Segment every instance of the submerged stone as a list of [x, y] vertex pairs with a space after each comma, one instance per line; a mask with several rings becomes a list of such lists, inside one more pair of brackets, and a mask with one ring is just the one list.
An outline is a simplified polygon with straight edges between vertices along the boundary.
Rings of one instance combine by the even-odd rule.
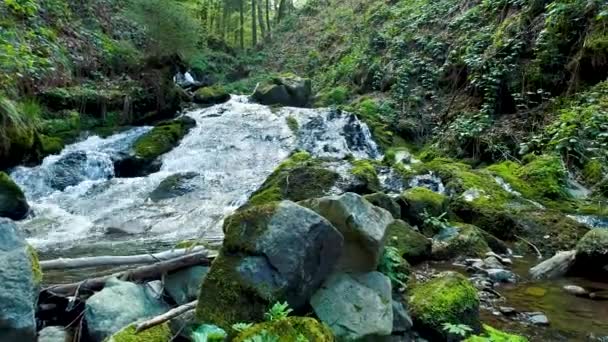
[[359, 274], [341, 273], [332, 275], [314, 295], [311, 299], [311, 305], [317, 316], [328, 325], [339, 340], [356, 340], [366, 338], [377, 338], [390, 335], [393, 329], [393, 309], [391, 295], [391, 283], [389, 278], [378, 272], [369, 272], [371, 273]]

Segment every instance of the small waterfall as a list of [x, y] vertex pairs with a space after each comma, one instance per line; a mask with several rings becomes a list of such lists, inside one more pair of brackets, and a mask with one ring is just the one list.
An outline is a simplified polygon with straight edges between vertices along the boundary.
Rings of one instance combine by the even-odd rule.
[[433, 172], [429, 172], [429, 173], [421, 175], [417, 175], [410, 180], [409, 185], [411, 187], [423, 187], [435, 192], [442, 194], [446, 193], [445, 187], [440, 177], [436, 176]]
[[[141, 251], [146, 244], [151, 247], [191, 238], [197, 238], [207, 241], [221, 241], [223, 235], [221, 225], [224, 217], [243, 204], [249, 196], [292, 151], [303, 148], [316, 156], [341, 158], [350, 155], [360, 158], [381, 158], [381, 154], [366, 125], [350, 114], [327, 109], [284, 108], [276, 109], [252, 103], [242, 96], [234, 96], [229, 102], [208, 108], [195, 110], [185, 113], [198, 123], [177, 147], [163, 156], [161, 170], [146, 177], [132, 178], [115, 178], [111, 162], [129, 151], [135, 140], [151, 129], [147, 127], [136, 128], [105, 138], [93, 137], [65, 148], [60, 155], [47, 157], [40, 166], [31, 168], [21, 167], [15, 169], [12, 174], [17, 183], [23, 186], [35, 216], [19, 224], [30, 234], [29, 241], [42, 251], [64, 250], [76, 250], [90, 254], [97, 250], [117, 249], [124, 253], [134, 250]], [[188, 190], [175, 197], [170, 196], [153, 202], [149, 197], [167, 177], [183, 175], [187, 175]], [[296, 118], [299, 128], [295, 133], [288, 123], [288, 118]]]

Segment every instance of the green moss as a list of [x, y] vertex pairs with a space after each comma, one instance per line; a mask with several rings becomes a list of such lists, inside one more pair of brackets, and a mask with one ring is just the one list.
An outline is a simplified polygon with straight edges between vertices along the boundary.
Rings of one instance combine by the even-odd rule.
[[471, 257], [483, 257], [490, 249], [483, 234], [480, 229], [472, 225], [460, 223], [450, 223], [450, 226], [457, 230], [454, 235], [444, 239], [436, 239], [433, 247], [433, 251], [432, 255], [435, 260], [444, 260], [462, 256]]
[[384, 193], [378, 192], [380, 193], [369, 194], [364, 196], [364, 199], [376, 206], [384, 209], [391, 213], [392, 217], [396, 219], [401, 218], [401, 209], [397, 201], [390, 196]]
[[171, 121], [160, 123], [149, 132], [139, 138], [135, 143], [133, 148], [137, 157], [145, 159], [153, 159], [169, 151], [176, 146], [194, 124], [190, 119], [181, 118]]
[[595, 159], [589, 161], [584, 165], [583, 174], [585, 181], [589, 184], [595, 185], [595, 184], [599, 183], [603, 180], [604, 176], [603, 168], [602, 164], [599, 160]]
[[30, 245], [28, 243], [27, 248], [28, 255], [32, 266], [33, 278], [36, 285], [40, 285], [42, 281], [43, 277], [43, 273], [41, 268], [40, 265], [37, 251]]
[[194, 95], [194, 102], [202, 104], [215, 104], [224, 102], [230, 99], [230, 95], [223, 86], [219, 85], [216, 85], [208, 87], [204, 87], [197, 90]]
[[407, 190], [401, 194], [401, 199], [405, 202], [404, 219], [408, 219], [412, 223], [418, 225], [424, 224], [425, 215], [429, 215], [435, 217], [439, 217], [447, 211], [448, 198], [444, 195], [432, 191], [426, 188], [416, 187]]
[[257, 336], [268, 335], [276, 337], [278, 342], [310, 341], [319, 342], [333, 342], [335, 339], [330, 329], [326, 326], [313, 318], [295, 317], [287, 317], [289, 318], [269, 322], [261, 323], [254, 326], [244, 331], [235, 338], [232, 342], [249, 342]]
[[466, 277], [454, 272], [446, 272], [441, 274], [436, 278], [413, 288], [409, 297], [410, 311], [415, 322], [424, 336], [445, 338], [445, 333], [442, 328], [443, 323], [460, 324], [464, 324], [469, 326], [475, 330], [479, 330], [479, 299], [477, 291], [473, 285]]
[[27, 214], [29, 207], [24, 194], [17, 184], [14, 183], [10, 176], [5, 173], [0, 171], [0, 217], [7, 217], [15, 220], [22, 219]]
[[136, 325], [130, 325], [108, 338], [107, 342], [165, 342], [170, 341], [173, 337], [171, 330], [168, 323], [164, 323], [138, 333], [136, 333]]
[[410, 225], [403, 221], [399, 220], [396, 220], [387, 227], [387, 236], [386, 245], [397, 249], [402, 256], [410, 263], [417, 263], [429, 258], [431, 254], [431, 248], [432, 244], [430, 240], [423, 235], [415, 231]]
[[569, 197], [566, 191], [566, 179], [567, 175], [560, 158], [554, 156], [544, 155], [533, 158], [515, 173], [519, 178], [528, 183], [533, 190], [540, 196], [549, 199], [564, 199]]
[[57, 137], [51, 137], [44, 135], [39, 135], [40, 143], [41, 154], [44, 156], [50, 155], [57, 154], [63, 149], [64, 145], [63, 140]]
[[374, 165], [375, 161], [365, 160], [356, 160], [352, 162], [352, 166], [351, 173], [361, 182], [365, 185], [366, 191], [371, 192], [376, 192], [381, 190], [380, 181], [379, 181], [376, 169]]
[[525, 342], [529, 341], [525, 337], [517, 335], [507, 333], [494, 328], [488, 325], [483, 325], [483, 334], [472, 336], [464, 340], [464, 342]]
[[296, 118], [292, 116], [287, 116], [286, 119], [287, 124], [291, 131], [295, 134], [297, 134], [299, 130], [299, 124]]
[[312, 159], [308, 153], [304, 152], [298, 152], [285, 161], [271, 174], [257, 191], [253, 193], [247, 205], [257, 205], [286, 199], [296, 201], [323, 196], [332, 188], [339, 177], [338, 174], [323, 167], [321, 161], [316, 159]]
[[326, 91], [323, 91], [318, 94], [315, 102], [316, 106], [321, 107], [345, 105], [350, 95], [350, 90], [346, 87], [342, 86], [338, 86]]
[[576, 244], [577, 257], [584, 257], [585, 259], [592, 260], [597, 264], [608, 263], [608, 229], [597, 228], [592, 230], [585, 234], [581, 240]]

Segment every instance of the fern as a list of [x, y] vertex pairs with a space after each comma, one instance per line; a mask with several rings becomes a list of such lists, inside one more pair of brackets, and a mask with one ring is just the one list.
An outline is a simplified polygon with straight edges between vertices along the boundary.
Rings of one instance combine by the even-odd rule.
[[246, 323], [240, 322], [232, 325], [232, 329], [238, 332], [242, 332], [252, 327], [254, 325], [251, 323]]
[[265, 319], [268, 321], [274, 321], [284, 319], [293, 311], [290, 307], [289, 309], [289, 304], [286, 302], [283, 303], [277, 302], [264, 314]]
[[472, 328], [467, 325], [463, 324], [444, 323], [442, 326], [443, 331], [451, 335], [455, 335], [463, 338], [469, 335], [473, 330]]

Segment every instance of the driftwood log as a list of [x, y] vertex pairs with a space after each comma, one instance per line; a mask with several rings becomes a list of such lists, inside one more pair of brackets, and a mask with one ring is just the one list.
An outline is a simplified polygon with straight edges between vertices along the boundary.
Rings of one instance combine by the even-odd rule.
[[122, 266], [142, 264], [152, 264], [160, 261], [164, 261], [174, 259], [189, 254], [205, 251], [206, 249], [200, 245], [190, 249], [178, 249], [152, 254], [146, 254], [126, 256], [99, 256], [95, 257], [69, 258], [62, 258], [51, 260], [41, 261], [40, 266], [43, 271], [62, 269], [73, 269], [95, 267], [101, 267]]
[[177, 270], [197, 265], [210, 266], [212, 259], [207, 252], [197, 252], [169, 260], [158, 262], [151, 265], [147, 265], [101, 277], [86, 279], [82, 281], [68, 284], [63, 284], [50, 286], [42, 290], [44, 292], [49, 292], [54, 295], [64, 297], [77, 296], [81, 297], [93, 292], [101, 291], [108, 280], [115, 277], [126, 281], [143, 282], [161, 279], [163, 275]]
[[136, 332], [138, 333], [140, 332], [161, 324], [192, 310], [196, 308], [198, 301], [194, 301], [189, 303], [188, 303], [172, 309], [161, 315], [154, 317], [151, 319], [138, 324], [136, 327]]

